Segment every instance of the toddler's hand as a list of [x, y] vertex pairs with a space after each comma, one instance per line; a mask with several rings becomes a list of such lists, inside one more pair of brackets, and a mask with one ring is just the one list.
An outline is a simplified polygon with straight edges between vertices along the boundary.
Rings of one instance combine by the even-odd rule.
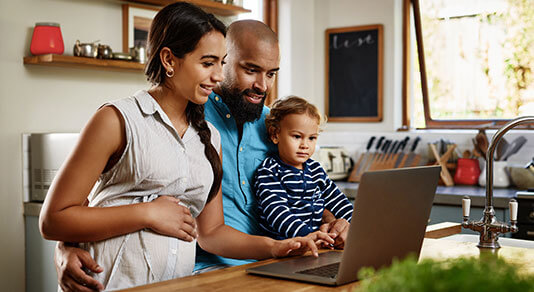
[[347, 220], [343, 219], [334, 219], [336, 220], [321, 225], [320, 228], [321, 231], [334, 235], [331, 237], [335, 239], [334, 247], [337, 249], [343, 249], [347, 237], [350, 224]]
[[193, 241], [197, 236], [196, 223], [189, 210], [189, 209], [179, 204], [180, 200], [170, 196], [161, 196], [149, 203], [150, 205], [148, 214], [149, 220], [149, 228], [158, 233], [163, 235], [172, 236], [188, 242]]
[[334, 241], [330, 235], [321, 231], [317, 231], [312, 233], [311, 233], [304, 237], [297, 237], [279, 241], [276, 241], [273, 247], [272, 252], [273, 257], [283, 257], [293, 255], [301, 255], [310, 250], [314, 256], [318, 258], [318, 248], [316, 242], [325, 242], [333, 245]]

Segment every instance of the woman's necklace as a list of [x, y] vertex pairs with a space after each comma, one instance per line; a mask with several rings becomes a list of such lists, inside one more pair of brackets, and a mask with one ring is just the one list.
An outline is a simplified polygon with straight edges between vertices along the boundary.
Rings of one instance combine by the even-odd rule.
[[[165, 112], [169, 117], [176, 131], [180, 137], [183, 137], [189, 126], [189, 124], [185, 115], [181, 118], [183, 120], [181, 121], [175, 120], [170, 118], [169, 113]], [[165, 103], [163, 100], [163, 95], [159, 93], [153, 92], [152, 96], [153, 96], [156, 101], [160, 106], [163, 109], [165, 107]]]
[[187, 124], [180, 129], [179, 130], [178, 132], [180, 137], [183, 137], [189, 126]]

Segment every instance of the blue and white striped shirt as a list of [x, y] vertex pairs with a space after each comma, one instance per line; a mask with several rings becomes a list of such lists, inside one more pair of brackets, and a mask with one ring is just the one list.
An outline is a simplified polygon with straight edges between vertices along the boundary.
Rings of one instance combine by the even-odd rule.
[[272, 237], [276, 239], [282, 239], [303, 236], [318, 230], [322, 222], [322, 216], [325, 208], [331, 212], [337, 218], [344, 218], [350, 222], [352, 215], [353, 207], [347, 198], [328, 177], [319, 162], [309, 159], [304, 163], [302, 171], [285, 163], [277, 155], [266, 158], [256, 172], [255, 185], [256, 195], [258, 202], [260, 226]]

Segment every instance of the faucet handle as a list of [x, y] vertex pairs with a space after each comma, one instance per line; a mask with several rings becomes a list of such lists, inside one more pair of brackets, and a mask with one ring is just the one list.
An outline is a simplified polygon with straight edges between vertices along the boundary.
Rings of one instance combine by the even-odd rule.
[[515, 199], [511, 199], [509, 203], [510, 216], [510, 220], [513, 222], [515, 222], [517, 221], [518, 207], [518, 203]]
[[468, 218], [470, 213], [470, 207], [471, 201], [469, 197], [468, 196], [464, 196], [462, 200], [462, 205], [463, 215], [464, 219]]

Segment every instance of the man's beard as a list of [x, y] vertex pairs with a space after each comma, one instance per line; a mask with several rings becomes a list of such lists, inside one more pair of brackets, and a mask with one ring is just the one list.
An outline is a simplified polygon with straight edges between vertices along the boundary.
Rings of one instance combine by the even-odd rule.
[[[221, 86], [222, 99], [227, 106], [230, 110], [236, 121], [236, 123], [241, 124], [247, 122], [251, 122], [256, 120], [260, 118], [262, 113], [265, 100], [267, 95], [266, 92], [263, 92], [251, 89], [246, 89], [240, 92], [238, 88], [228, 88]], [[252, 93], [258, 95], [263, 95], [261, 103], [255, 104], [247, 101], [245, 96]]]

